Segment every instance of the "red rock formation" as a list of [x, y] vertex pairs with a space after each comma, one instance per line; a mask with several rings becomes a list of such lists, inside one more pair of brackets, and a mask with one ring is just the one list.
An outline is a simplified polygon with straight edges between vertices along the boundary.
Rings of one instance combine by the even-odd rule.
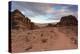
[[69, 26], [74, 25], [78, 25], [78, 22], [76, 17], [71, 15], [67, 16], [62, 17], [59, 23], [57, 23], [57, 26]]
[[16, 10], [14, 10], [11, 14], [11, 28], [14, 29], [34, 29], [34, 25], [35, 27], [34, 22], [33, 24], [29, 18], [24, 16], [17, 8]]

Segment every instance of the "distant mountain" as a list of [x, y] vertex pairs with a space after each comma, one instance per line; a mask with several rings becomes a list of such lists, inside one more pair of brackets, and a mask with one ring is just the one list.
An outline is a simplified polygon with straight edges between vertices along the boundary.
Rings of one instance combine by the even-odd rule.
[[31, 20], [27, 17], [26, 17], [17, 9], [12, 12], [11, 13], [11, 18], [10, 16], [11, 20], [11, 29], [34, 29], [36, 27], [32, 21], [31, 23]]
[[78, 21], [76, 17], [71, 15], [67, 16], [65, 16], [61, 18], [60, 22], [55, 25], [57, 26], [67, 26], [74, 25], [78, 25]]

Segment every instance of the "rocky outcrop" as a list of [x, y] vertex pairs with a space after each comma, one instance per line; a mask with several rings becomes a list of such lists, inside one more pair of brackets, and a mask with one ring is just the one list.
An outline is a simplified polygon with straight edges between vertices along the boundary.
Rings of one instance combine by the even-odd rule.
[[10, 16], [11, 20], [11, 29], [34, 29], [34, 25], [35, 26], [33, 22], [31, 22], [31, 20], [27, 17], [26, 17], [17, 9], [12, 12], [11, 13], [11, 18]]
[[60, 22], [55, 25], [57, 26], [67, 26], [78, 25], [78, 22], [76, 17], [71, 15], [67, 16], [65, 16], [61, 18]]
[[53, 25], [54, 24], [48, 23], [47, 27], [52, 27]]

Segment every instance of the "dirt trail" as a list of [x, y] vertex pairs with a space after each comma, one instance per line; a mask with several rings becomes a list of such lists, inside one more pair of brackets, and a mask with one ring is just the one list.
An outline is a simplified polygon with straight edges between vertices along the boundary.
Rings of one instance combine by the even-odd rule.
[[60, 47], [60, 49], [65, 48], [63, 49], [67, 48], [65, 49], [70, 48], [76, 48], [76, 47], [73, 43], [72, 45], [70, 38], [69, 40], [69, 36], [68, 38], [67, 35], [59, 31], [58, 28], [54, 28], [54, 32], [57, 34], [58, 38], [56, 41], [55, 46], [55, 48], [59, 49]]
[[66, 49], [73, 49], [78, 47], [76, 45], [72, 43], [71, 39], [67, 36], [68, 35], [62, 32], [60, 32], [59, 28], [53, 27], [48, 28], [50, 27], [47, 28], [38, 29], [34, 30], [26, 31], [27, 30], [23, 31], [17, 31], [12, 33], [12, 51], [15, 52], [21, 52], [34, 51], [40, 51], [53, 50], [58, 50], [61, 49], [59, 50]]

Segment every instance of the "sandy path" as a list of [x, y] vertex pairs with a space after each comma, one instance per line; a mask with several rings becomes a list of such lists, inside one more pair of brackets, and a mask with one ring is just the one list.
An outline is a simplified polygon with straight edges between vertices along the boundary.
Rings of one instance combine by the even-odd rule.
[[[34, 51], [40, 51], [51, 50], [64, 49], [70, 49], [77, 48], [77, 46], [76, 45], [72, 43], [71, 39], [67, 36], [68, 35], [59, 31], [59, 28], [53, 27], [55, 28], [49, 27], [51, 28], [44, 28], [35, 30], [20, 32], [18, 30], [16, 34], [16, 31], [14, 34], [13, 32], [12, 38], [13, 42], [12, 40], [12, 51], [15, 52], [21, 52]], [[46, 42], [42, 42], [42, 40], [46, 40]], [[29, 40], [25, 39], [28, 38], [29, 38]], [[42, 33], [42, 37], [41, 35]], [[28, 41], [30, 42], [27, 42]]]
[[54, 28], [54, 32], [57, 34], [58, 38], [56, 41], [55, 46], [56, 49], [63, 49], [74, 48], [77, 47], [73, 44], [72, 44], [70, 39], [68, 38], [70, 37], [65, 36], [67, 35], [63, 33], [58, 30], [58, 28]]

